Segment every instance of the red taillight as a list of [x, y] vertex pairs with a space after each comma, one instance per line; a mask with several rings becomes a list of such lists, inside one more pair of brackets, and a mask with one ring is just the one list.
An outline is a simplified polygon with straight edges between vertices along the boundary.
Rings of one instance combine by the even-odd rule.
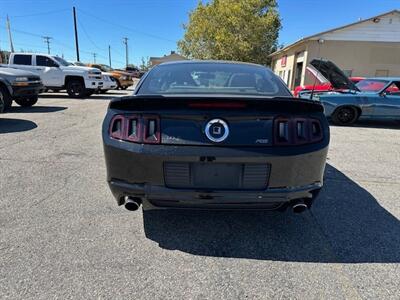
[[160, 129], [160, 120], [158, 116], [143, 116], [143, 125], [144, 123], [143, 130], [143, 142], [149, 144], [156, 144], [160, 143], [161, 134]]
[[109, 132], [111, 138], [137, 143], [150, 144], [159, 144], [161, 141], [161, 129], [160, 120], [159, 116], [155, 115], [117, 115], [112, 118], [110, 123]]
[[299, 145], [312, 143], [320, 141], [323, 137], [322, 128], [320, 121], [316, 119], [306, 118], [293, 118], [279, 117], [274, 120], [274, 145]]
[[118, 139], [122, 139], [124, 131], [124, 128], [125, 124], [123, 116], [117, 115], [112, 120], [110, 124], [109, 133], [112, 138]]

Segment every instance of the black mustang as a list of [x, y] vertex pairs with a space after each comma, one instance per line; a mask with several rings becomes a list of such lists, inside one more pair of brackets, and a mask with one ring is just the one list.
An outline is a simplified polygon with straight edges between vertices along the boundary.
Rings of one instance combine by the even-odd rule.
[[166, 208], [186, 208], [229, 209], [233, 208], [280, 209], [292, 206], [295, 212], [301, 212], [311, 205], [323, 184], [323, 176], [330, 137], [328, 124], [320, 104], [309, 100], [293, 100], [292, 95], [283, 82], [267, 68], [255, 64], [211, 61], [183, 61], [163, 64], [155, 67], [142, 78], [132, 96], [120, 98], [110, 103], [102, 131], [109, 186], [119, 205], [123, 205], [130, 210], [135, 210], [143, 203], [145, 209]]

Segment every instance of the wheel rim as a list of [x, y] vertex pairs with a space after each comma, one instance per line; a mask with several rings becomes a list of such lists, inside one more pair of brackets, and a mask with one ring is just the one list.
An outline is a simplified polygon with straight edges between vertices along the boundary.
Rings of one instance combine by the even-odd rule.
[[353, 121], [355, 117], [355, 113], [353, 109], [349, 108], [344, 108], [339, 111], [337, 116], [338, 120], [342, 123], [349, 123]]

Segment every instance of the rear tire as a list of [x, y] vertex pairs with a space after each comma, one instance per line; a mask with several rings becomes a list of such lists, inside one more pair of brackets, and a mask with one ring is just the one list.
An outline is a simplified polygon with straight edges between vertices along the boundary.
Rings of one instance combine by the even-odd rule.
[[335, 111], [332, 116], [332, 120], [334, 124], [342, 126], [350, 125], [357, 121], [359, 114], [356, 108], [351, 106], [344, 106], [346, 107], [341, 107], [335, 110]]
[[83, 98], [85, 97], [87, 92], [85, 87], [81, 80], [74, 79], [67, 82], [66, 89], [69, 96], [69, 97], [74, 98]]
[[33, 97], [23, 98], [15, 99], [14, 101], [19, 105], [22, 107], [30, 107], [37, 103], [38, 99], [38, 96], [31, 96]]
[[11, 96], [8, 91], [4, 86], [0, 86], [0, 113], [6, 112], [11, 106], [12, 104], [12, 100]]

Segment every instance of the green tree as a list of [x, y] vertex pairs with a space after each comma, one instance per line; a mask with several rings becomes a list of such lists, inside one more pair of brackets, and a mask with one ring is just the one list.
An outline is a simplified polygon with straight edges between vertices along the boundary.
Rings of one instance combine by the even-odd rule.
[[276, 0], [212, 0], [205, 5], [201, 0], [196, 9], [191, 12], [189, 16], [189, 22], [184, 25], [185, 33], [183, 39], [178, 42], [178, 47], [183, 55], [195, 59], [207, 59], [230, 60], [252, 62], [266, 65], [270, 62], [268, 55], [277, 49], [277, 43], [279, 32], [281, 25]]

